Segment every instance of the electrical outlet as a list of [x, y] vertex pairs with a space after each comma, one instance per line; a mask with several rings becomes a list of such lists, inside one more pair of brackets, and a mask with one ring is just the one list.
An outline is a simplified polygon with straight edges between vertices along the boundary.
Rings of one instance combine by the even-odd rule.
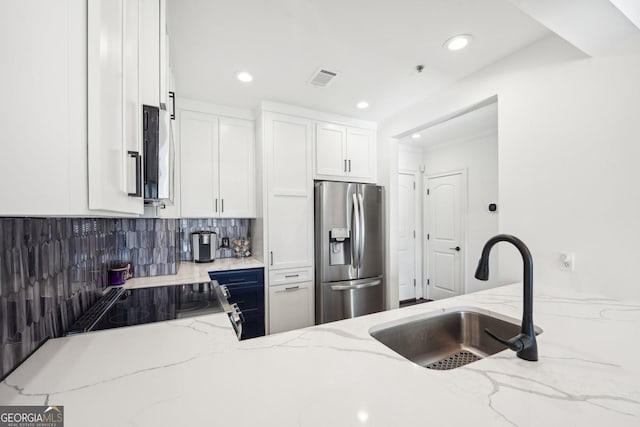
[[575, 254], [572, 252], [561, 252], [559, 257], [560, 267], [561, 271], [574, 272], [575, 270]]

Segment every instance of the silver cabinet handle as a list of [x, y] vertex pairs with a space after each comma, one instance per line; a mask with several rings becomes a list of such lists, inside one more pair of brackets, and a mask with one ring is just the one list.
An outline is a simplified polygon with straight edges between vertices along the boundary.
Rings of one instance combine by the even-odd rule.
[[345, 158], [344, 163], [344, 172], [347, 172], [347, 161]]
[[287, 287], [283, 289], [285, 290], [279, 290], [275, 292], [277, 293], [281, 293], [293, 291], [300, 289], [299, 285], [295, 285], [297, 286]]
[[224, 199], [221, 199], [221, 212], [224, 213]]
[[270, 255], [270, 265], [274, 266], [273, 265], [273, 253], [271, 250]]
[[449, 248], [450, 250], [454, 250], [459, 252], [461, 250], [460, 246], [457, 246], [453, 248]]
[[171, 91], [169, 91], [168, 93], [169, 98], [172, 100], [172, 104], [171, 117], [170, 115], [171, 120], [175, 120], [175, 92]]
[[242, 333], [242, 325], [244, 322], [244, 316], [236, 303], [231, 305], [231, 310], [228, 314], [237, 336], [240, 340]]
[[348, 172], [351, 172], [351, 159], [349, 159], [348, 162]]
[[224, 296], [224, 297], [228, 299], [230, 297], [230, 293], [227, 287], [223, 285], [220, 285], [220, 289], [221, 289]]
[[142, 197], [142, 157], [139, 152], [135, 151], [128, 151], [129, 158], [135, 160], [135, 192], [131, 193], [128, 193], [128, 196], [135, 197]]
[[283, 277], [287, 278], [290, 278], [299, 277], [299, 274], [292, 274], [290, 275], [286, 275]]
[[353, 290], [366, 288], [380, 285], [381, 284], [381, 280], [377, 280], [367, 283], [358, 284], [352, 285], [333, 285], [331, 286], [331, 290], [340, 291], [349, 290]]
[[217, 214], [218, 210], [218, 200], [216, 197], [215, 202], [215, 211]]

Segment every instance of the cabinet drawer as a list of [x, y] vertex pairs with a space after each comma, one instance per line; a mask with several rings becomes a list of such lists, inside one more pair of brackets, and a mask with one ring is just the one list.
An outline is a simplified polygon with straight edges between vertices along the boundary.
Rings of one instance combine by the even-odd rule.
[[222, 285], [229, 285], [247, 283], [262, 283], [263, 268], [259, 268], [257, 269], [251, 269], [230, 271], [218, 272], [210, 272], [209, 275], [212, 280], [217, 280]]
[[270, 278], [269, 285], [272, 286], [285, 284], [290, 283], [304, 282], [308, 281], [313, 280], [313, 270], [309, 268], [304, 269], [296, 269], [276, 271], [271, 271], [269, 277]]
[[242, 326], [242, 330], [243, 328], [241, 339], [246, 339], [253, 338], [265, 335], [265, 324], [264, 313], [260, 312], [256, 310], [249, 310], [243, 311], [244, 321]]
[[294, 284], [274, 286], [269, 287], [269, 305], [270, 333], [276, 333], [311, 326], [314, 324], [314, 290], [312, 281]]
[[236, 303], [243, 312], [248, 309], [256, 309], [262, 312], [264, 311], [264, 290], [263, 286], [252, 284], [254, 285], [243, 285], [231, 286], [227, 285], [230, 295], [228, 299], [230, 304]]

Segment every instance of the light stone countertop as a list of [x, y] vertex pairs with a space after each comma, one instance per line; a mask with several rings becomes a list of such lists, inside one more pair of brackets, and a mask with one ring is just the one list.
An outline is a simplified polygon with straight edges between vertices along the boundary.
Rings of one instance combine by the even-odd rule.
[[190, 261], [181, 261], [177, 274], [173, 275], [165, 275], [159, 276], [134, 278], [127, 280], [123, 286], [129, 289], [171, 285], [177, 285], [204, 282], [210, 281], [209, 272], [220, 271], [225, 271], [258, 268], [264, 268], [264, 263], [259, 258], [252, 256], [243, 258], [221, 258], [209, 263], [197, 263]]
[[472, 306], [520, 319], [522, 285], [511, 285], [482, 292], [240, 342], [236, 338], [224, 313], [90, 333], [50, 340], [0, 384], [0, 402], [11, 404], [41, 404], [64, 405], [66, 427], [95, 426], [272, 426], [276, 427], [397, 426], [635, 426], [640, 425], [640, 304], [565, 290], [536, 287], [533, 320], [545, 330], [538, 338], [540, 360], [534, 363], [521, 360], [508, 350], [452, 371], [431, 371], [407, 361], [368, 335], [372, 326], [410, 316], [462, 306]]

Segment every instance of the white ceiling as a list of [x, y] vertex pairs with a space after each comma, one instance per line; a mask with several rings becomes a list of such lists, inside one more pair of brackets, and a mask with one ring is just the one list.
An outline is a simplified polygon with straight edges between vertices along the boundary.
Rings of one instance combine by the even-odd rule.
[[640, 50], [640, 1], [635, 0], [509, 0], [521, 10], [585, 53], [590, 56], [600, 56], [632, 54], [637, 54]]
[[422, 130], [417, 131], [420, 135], [420, 139], [414, 139], [408, 136], [401, 139], [400, 143], [423, 148], [427, 148], [444, 143], [465, 140], [472, 136], [483, 134], [498, 130], [498, 104], [496, 102], [474, 110]]
[[[168, 0], [168, 20], [172, 57], [178, 96], [238, 107], [255, 108], [261, 100], [278, 101], [370, 120], [379, 120], [428, 96], [435, 91], [549, 34], [546, 28], [523, 13], [508, 0], [176, 0]], [[339, 76], [325, 89], [308, 85], [307, 81], [320, 66], [338, 72]], [[449, 37], [462, 33], [472, 34], [475, 38], [467, 49], [455, 53], [441, 47]], [[243, 69], [254, 75], [253, 83], [243, 84], [235, 79], [235, 74]], [[361, 100], [367, 100], [371, 107], [366, 110], [357, 110], [354, 105]], [[417, 64], [425, 64], [425, 69], [420, 75], [414, 70]]]

